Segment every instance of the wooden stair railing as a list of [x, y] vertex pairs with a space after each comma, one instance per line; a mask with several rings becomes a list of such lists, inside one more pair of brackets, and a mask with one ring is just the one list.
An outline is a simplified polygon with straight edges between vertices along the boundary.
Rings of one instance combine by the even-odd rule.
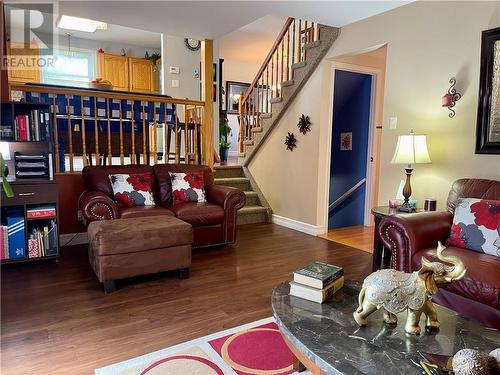
[[206, 163], [202, 152], [205, 145], [202, 138], [204, 119], [204, 101], [171, 98], [165, 96], [44, 86], [27, 84], [23, 85], [14, 84], [9, 88], [14, 91], [20, 91], [25, 101], [33, 103], [45, 103], [51, 105], [51, 113], [50, 117], [54, 143], [55, 167], [56, 173], [79, 172], [85, 165], [109, 165], [175, 163], [197, 164]]
[[262, 115], [271, 113], [273, 102], [279, 101], [282, 95], [282, 84], [289, 81], [293, 80], [293, 66], [306, 60], [306, 45], [319, 40], [319, 26], [315, 23], [292, 18], [288, 18], [249, 88], [239, 101], [239, 115], [240, 123], [239, 150], [240, 154], [244, 153], [246, 144], [253, 144], [254, 129], [260, 130]]

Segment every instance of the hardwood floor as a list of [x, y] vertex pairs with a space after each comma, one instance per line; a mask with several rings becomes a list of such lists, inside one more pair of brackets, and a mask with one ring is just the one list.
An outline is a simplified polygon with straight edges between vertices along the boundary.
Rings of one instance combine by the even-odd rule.
[[1, 276], [2, 307], [1, 326], [1, 373], [5, 375], [16, 374], [93, 374], [94, 369], [238, 325], [271, 316], [270, 295], [274, 286], [290, 278], [293, 271], [313, 260], [321, 260], [343, 266], [347, 279], [361, 279], [371, 271], [371, 256], [364, 252], [336, 243], [271, 224], [253, 224], [238, 227], [238, 242], [234, 247], [194, 250], [190, 279], [179, 280], [174, 272], [126, 280], [118, 284], [119, 289], [114, 294], [104, 295], [88, 263], [85, 245], [63, 248], [60, 263], [29, 264], [14, 268], [3, 268]]
[[360, 225], [358, 226], [354, 226], [335, 229], [331, 230], [327, 233], [323, 235], [320, 235], [320, 237], [365, 251], [373, 254], [373, 246], [374, 226], [369, 227]]

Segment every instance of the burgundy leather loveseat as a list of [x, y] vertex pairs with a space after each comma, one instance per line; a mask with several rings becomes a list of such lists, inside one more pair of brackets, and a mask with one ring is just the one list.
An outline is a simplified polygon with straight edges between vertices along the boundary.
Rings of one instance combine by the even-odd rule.
[[[385, 247], [392, 250], [391, 261], [391, 267], [401, 271], [410, 272], [420, 269], [420, 258], [425, 255], [428, 259], [437, 260], [428, 254], [435, 249], [438, 241], [444, 243], [449, 236], [453, 220], [453, 215], [459, 198], [475, 198], [495, 200], [500, 200], [500, 181], [481, 179], [461, 179], [454, 182], [448, 197], [447, 204], [447, 210], [443, 212], [425, 212], [408, 215], [397, 215], [385, 218], [380, 222], [378, 235]], [[472, 317], [482, 322], [486, 325], [500, 329], [500, 257], [460, 248], [450, 246], [446, 250], [447, 254], [458, 256], [465, 264], [467, 272], [463, 279], [452, 283], [442, 289], [432, 298], [438, 303], [465, 315]]]
[[[209, 167], [200, 165], [170, 164], [161, 164], [153, 166], [139, 165], [115, 166], [88, 166], [84, 168], [82, 173], [86, 190], [81, 196], [79, 202], [79, 207], [87, 224], [93, 221], [123, 218], [132, 218], [150, 216], [157, 216], [159, 220], [164, 216], [174, 216], [192, 225], [194, 234], [194, 246], [222, 245], [233, 244], [236, 240], [236, 232], [237, 212], [246, 202], [245, 194], [241, 190], [230, 187], [215, 185], [213, 173]], [[156, 205], [152, 206], [120, 207], [114, 202], [112, 188], [109, 178], [110, 174], [146, 173], [153, 173], [153, 193]], [[168, 172], [195, 172], [203, 170], [207, 203], [197, 203], [189, 202], [176, 205], [172, 205], [172, 191], [171, 180]]]

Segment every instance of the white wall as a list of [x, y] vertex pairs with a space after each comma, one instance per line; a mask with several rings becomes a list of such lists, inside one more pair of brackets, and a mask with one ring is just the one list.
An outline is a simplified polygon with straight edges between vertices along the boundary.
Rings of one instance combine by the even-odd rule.
[[[448, 192], [453, 181], [462, 177], [479, 177], [500, 179], [500, 155], [474, 155], [479, 78], [480, 45], [481, 31], [500, 26], [500, 5], [496, 2], [420, 2], [413, 3], [344, 27], [328, 54], [300, 93], [250, 166], [251, 171], [276, 214], [321, 227], [325, 227], [324, 207], [328, 204], [325, 192], [327, 168], [332, 91], [331, 76], [333, 60], [338, 56], [363, 51], [387, 43], [387, 58], [381, 145], [381, 164], [378, 203], [384, 206], [394, 194], [399, 182], [404, 176], [403, 166], [390, 164], [398, 135], [409, 133], [412, 128], [417, 132], [427, 134], [432, 164], [417, 165], [412, 179], [413, 195], [421, 206], [425, 197], [437, 197], [439, 209], [444, 208]], [[293, 129], [296, 123], [295, 117], [301, 113], [308, 114], [313, 122], [312, 131], [305, 136], [298, 136], [298, 148], [292, 153], [284, 151], [282, 145], [287, 129]], [[463, 96], [456, 106], [456, 116], [452, 119], [448, 118], [448, 110], [441, 107], [441, 97], [449, 88], [448, 80], [453, 76], [457, 77], [457, 89]], [[398, 127], [394, 130], [388, 129], [388, 118], [398, 116]]]

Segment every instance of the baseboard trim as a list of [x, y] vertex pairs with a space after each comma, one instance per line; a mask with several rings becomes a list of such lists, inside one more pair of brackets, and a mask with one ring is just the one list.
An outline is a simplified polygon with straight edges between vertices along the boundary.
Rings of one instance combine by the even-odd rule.
[[272, 222], [278, 225], [286, 227], [295, 230], [311, 235], [316, 236], [325, 233], [325, 228], [318, 226], [313, 225], [285, 217], [279, 215], [273, 214], [272, 217]]
[[88, 242], [88, 237], [86, 232], [82, 232], [78, 233], [60, 234], [59, 239], [60, 246], [71, 246], [76, 245], [87, 244]]

